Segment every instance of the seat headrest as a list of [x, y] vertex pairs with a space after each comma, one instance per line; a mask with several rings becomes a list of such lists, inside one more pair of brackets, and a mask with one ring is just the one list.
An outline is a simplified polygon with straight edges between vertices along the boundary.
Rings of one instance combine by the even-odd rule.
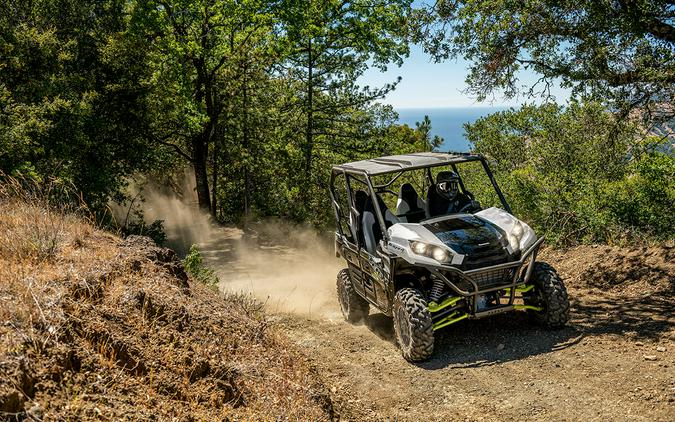
[[[364, 210], [366, 211], [370, 211], [370, 212], [374, 211], [374, 204], [371, 197], [369, 195], [366, 200]], [[384, 201], [383, 200], [380, 196], [381, 195], [376, 194], [376, 198], [381, 211], [384, 213], [388, 208]]]
[[401, 185], [399, 193], [399, 198], [413, 205], [419, 196], [413, 186], [409, 183], [404, 183], [406, 184]]
[[361, 190], [356, 190], [354, 193], [354, 205], [356, 209], [361, 214], [364, 210], [366, 202], [368, 198], [368, 194], [365, 191]]

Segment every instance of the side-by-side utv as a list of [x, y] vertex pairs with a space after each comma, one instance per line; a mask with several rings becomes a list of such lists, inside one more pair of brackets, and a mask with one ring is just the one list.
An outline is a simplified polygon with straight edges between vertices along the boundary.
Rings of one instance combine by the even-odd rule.
[[[546, 328], [561, 328], [568, 320], [569, 302], [564, 283], [552, 266], [535, 260], [542, 241], [527, 224], [514, 217], [484, 158], [478, 154], [429, 152], [383, 157], [337, 165], [332, 168], [330, 191], [337, 224], [335, 236], [336, 254], [346, 259], [347, 267], [338, 273], [337, 290], [342, 313], [348, 322], [357, 322], [367, 317], [370, 304], [393, 319], [396, 338], [404, 357], [411, 361], [425, 360], [434, 352], [434, 331], [466, 319], [475, 319], [516, 310], [525, 310]], [[469, 189], [469, 181], [484, 193], [487, 189], [498, 206], [484, 208]]]

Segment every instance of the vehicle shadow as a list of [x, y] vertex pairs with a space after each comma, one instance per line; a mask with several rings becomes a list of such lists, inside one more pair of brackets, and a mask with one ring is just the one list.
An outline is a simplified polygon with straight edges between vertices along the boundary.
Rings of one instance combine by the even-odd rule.
[[482, 367], [522, 359], [571, 347], [579, 343], [586, 334], [574, 323], [560, 330], [546, 330], [536, 325], [529, 316], [523, 312], [513, 312], [484, 319], [463, 321], [438, 332], [436, 338], [435, 353], [430, 360], [415, 364], [421, 368], [432, 370], [448, 367]]
[[378, 312], [369, 315], [367, 319], [364, 321], [364, 325], [374, 334], [378, 336], [381, 339], [389, 342], [395, 345], [396, 343], [392, 320], [391, 318], [383, 314]]
[[638, 297], [622, 297], [618, 294], [602, 293], [585, 298], [573, 307], [573, 313], [576, 324], [580, 327], [589, 335], [601, 335], [606, 334], [624, 336], [634, 339], [657, 339], [666, 333], [675, 330], [675, 312], [674, 293], [661, 292], [653, 295]]
[[[571, 309], [571, 320], [568, 326], [559, 330], [548, 330], [537, 326], [525, 312], [514, 312], [479, 320], [463, 321], [439, 331], [436, 335], [435, 353], [430, 360], [415, 364], [420, 368], [434, 370], [449, 367], [478, 367], [494, 365], [573, 347], [586, 338], [604, 335], [612, 335], [634, 339], [657, 338], [675, 329], [675, 306], [664, 297], [625, 298], [615, 294], [600, 294], [596, 293], [575, 302]], [[372, 314], [365, 325], [381, 339], [396, 343], [391, 319], [382, 314]]]

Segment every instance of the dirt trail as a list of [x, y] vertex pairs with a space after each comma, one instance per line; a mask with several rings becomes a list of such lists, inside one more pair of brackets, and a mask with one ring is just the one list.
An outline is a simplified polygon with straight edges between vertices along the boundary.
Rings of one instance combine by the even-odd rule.
[[[675, 421], [675, 324], [673, 248], [656, 248], [627, 252], [617, 248], [582, 247], [566, 252], [545, 252], [543, 258], [558, 267], [567, 282], [572, 304], [572, 319], [567, 329], [549, 332], [532, 325], [525, 314], [514, 313], [477, 321], [462, 322], [439, 333], [435, 355], [430, 361], [415, 365], [404, 361], [395, 345], [391, 321], [383, 315], [372, 311], [366, 325], [352, 326], [343, 321], [334, 294], [334, 276], [341, 264], [338, 259], [326, 260], [327, 250], [285, 248], [263, 244], [257, 250], [250, 243], [244, 255], [233, 253], [243, 240], [235, 236], [203, 244], [209, 261], [219, 267], [223, 288], [251, 290], [272, 305], [313, 297], [314, 304], [310, 310], [303, 299], [298, 309], [280, 306], [275, 310], [296, 312], [274, 314], [275, 324], [305, 351], [332, 393], [333, 403], [342, 420], [646, 420]], [[247, 253], [256, 254], [254, 259], [241, 258]]]

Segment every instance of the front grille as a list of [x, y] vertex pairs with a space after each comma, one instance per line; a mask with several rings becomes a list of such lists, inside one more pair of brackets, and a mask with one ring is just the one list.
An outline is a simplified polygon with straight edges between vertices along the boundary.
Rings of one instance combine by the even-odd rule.
[[471, 293], [475, 293], [476, 291], [472, 283], [466, 278], [469, 278], [476, 283], [478, 290], [488, 289], [504, 285], [508, 285], [512, 283], [514, 273], [518, 268], [504, 268], [502, 269], [497, 269], [482, 271], [464, 277], [446, 272], [444, 274], [448, 279], [450, 281], [461, 290]]
[[[469, 276], [478, 286], [479, 290], [481, 290], [511, 283], [515, 270], [512, 268], [508, 268], [504, 269], [497, 269], [476, 273]], [[474, 289], [469, 289], [470, 291]]]

